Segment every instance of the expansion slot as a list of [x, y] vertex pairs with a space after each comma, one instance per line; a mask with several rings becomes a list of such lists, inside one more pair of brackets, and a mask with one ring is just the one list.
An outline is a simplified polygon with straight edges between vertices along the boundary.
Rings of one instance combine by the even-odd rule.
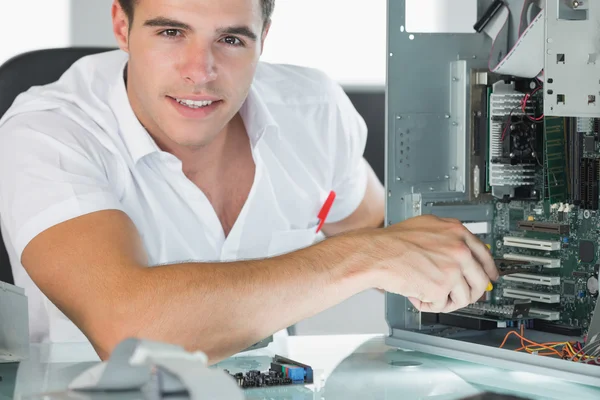
[[580, 163], [580, 192], [581, 208], [589, 210], [598, 210], [599, 206], [599, 187], [598, 183], [600, 176], [600, 163], [597, 159], [583, 158]]
[[556, 234], [567, 234], [570, 232], [570, 228], [568, 224], [562, 224], [542, 222], [526, 221], [517, 221], [517, 227], [522, 230], [527, 231], [547, 233]]
[[554, 294], [541, 292], [522, 290], [518, 289], [504, 288], [503, 291], [503, 296], [509, 298], [529, 300], [536, 302], [540, 302], [549, 304], [553, 304], [560, 303], [560, 294]]
[[538, 257], [511, 253], [503, 254], [503, 258], [509, 260], [528, 262], [534, 265], [542, 265], [546, 268], [561, 268], [561, 260], [557, 259], [542, 257]]
[[549, 251], [556, 251], [561, 249], [561, 243], [558, 241], [554, 241], [533, 239], [525, 238], [505, 236], [504, 239], [504, 246], [523, 248], [538, 250]]
[[560, 286], [561, 282], [560, 277], [545, 276], [541, 275], [527, 274], [513, 274], [502, 277], [506, 281], [531, 284], [535, 285], [552, 286]]
[[541, 319], [551, 321], [559, 321], [561, 315], [559, 311], [555, 311], [547, 310], [536, 308], [531, 308], [530, 311], [531, 316], [533, 317], [536, 315], [543, 316], [543, 318], [537, 318], [536, 316], [536, 319]]
[[578, 203], [582, 200], [581, 198], [582, 184], [580, 180], [580, 165], [583, 154], [583, 134], [577, 132], [577, 118], [569, 118], [567, 125], [568, 149], [569, 149], [568, 156], [570, 186], [569, 184], [571, 203]]

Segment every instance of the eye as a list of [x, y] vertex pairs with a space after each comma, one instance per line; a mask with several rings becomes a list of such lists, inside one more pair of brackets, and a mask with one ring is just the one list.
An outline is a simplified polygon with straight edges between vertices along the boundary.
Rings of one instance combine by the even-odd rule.
[[223, 37], [222, 41], [229, 45], [234, 46], [242, 46], [243, 44], [243, 42], [239, 39], [235, 37], [231, 36], [229, 36], [224, 38]]
[[163, 31], [162, 32], [161, 30], [160, 35], [165, 36], [169, 38], [175, 38], [181, 36], [182, 32], [180, 30], [174, 29], [168, 29]]

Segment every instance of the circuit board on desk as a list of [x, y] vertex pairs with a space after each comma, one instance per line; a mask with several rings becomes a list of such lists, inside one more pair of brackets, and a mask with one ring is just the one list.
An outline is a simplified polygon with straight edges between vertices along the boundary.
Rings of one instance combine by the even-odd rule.
[[312, 367], [284, 357], [276, 355], [272, 360], [269, 371], [262, 372], [258, 370], [251, 370], [245, 373], [241, 372], [233, 374], [229, 370], [225, 370], [237, 383], [239, 387], [243, 389], [266, 388], [287, 386], [312, 384], [314, 379]]

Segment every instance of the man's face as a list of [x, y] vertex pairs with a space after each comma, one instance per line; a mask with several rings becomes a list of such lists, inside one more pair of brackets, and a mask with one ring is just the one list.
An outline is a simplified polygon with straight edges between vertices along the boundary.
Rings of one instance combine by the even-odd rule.
[[261, 0], [139, 0], [135, 7], [133, 23], [129, 30], [126, 18], [119, 7], [113, 6], [113, 18], [115, 33], [122, 48], [130, 54], [128, 70], [128, 95], [135, 113], [145, 127], [161, 145], [168, 147], [178, 146], [195, 147], [207, 145], [222, 131], [239, 110], [246, 98], [253, 79], [264, 41]]

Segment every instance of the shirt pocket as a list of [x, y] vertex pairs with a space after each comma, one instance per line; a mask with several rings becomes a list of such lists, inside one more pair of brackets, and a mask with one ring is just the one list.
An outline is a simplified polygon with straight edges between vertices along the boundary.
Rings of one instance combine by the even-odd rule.
[[316, 226], [305, 229], [297, 229], [275, 232], [272, 234], [268, 249], [268, 257], [272, 257], [288, 253], [308, 247], [315, 243], [318, 236], [316, 231], [317, 229], [317, 224]]

